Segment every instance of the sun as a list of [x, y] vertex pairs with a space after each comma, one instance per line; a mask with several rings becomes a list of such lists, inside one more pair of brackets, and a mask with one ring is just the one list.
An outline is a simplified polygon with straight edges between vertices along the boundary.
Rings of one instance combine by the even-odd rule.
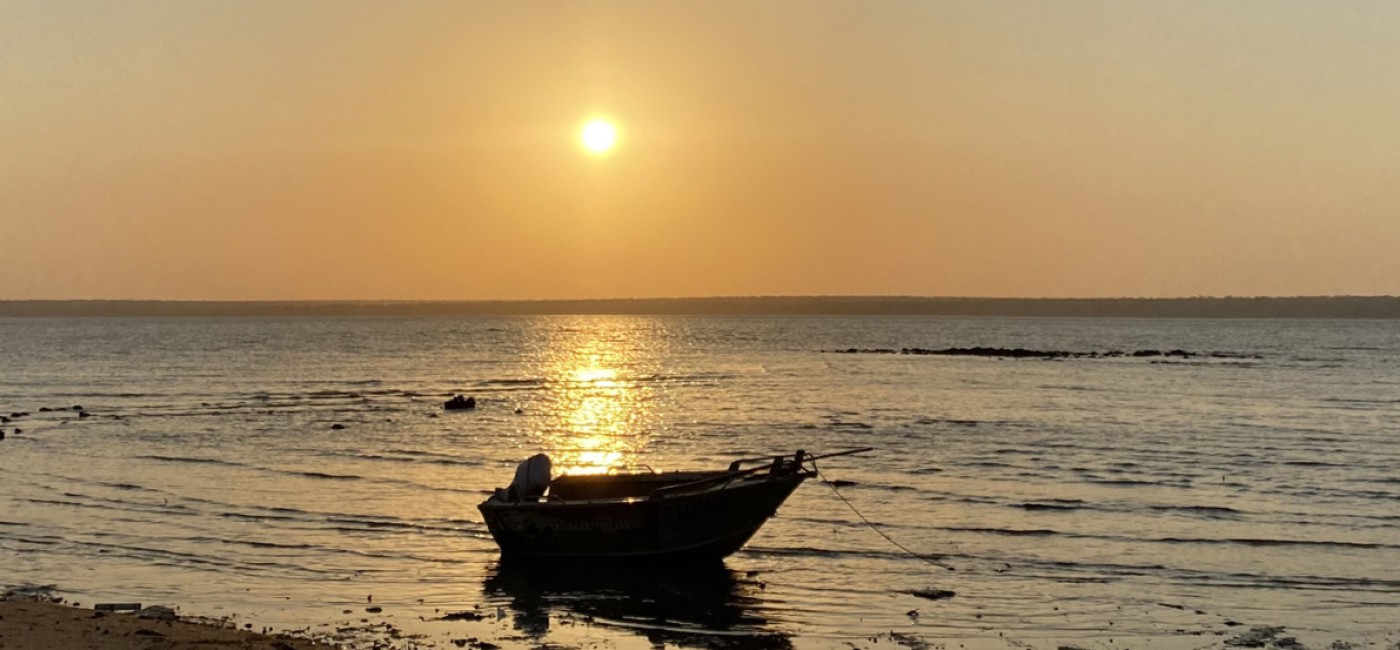
[[579, 141], [583, 148], [590, 153], [599, 156], [608, 154], [616, 148], [618, 140], [618, 129], [612, 122], [601, 118], [594, 118], [585, 122], [579, 130]]

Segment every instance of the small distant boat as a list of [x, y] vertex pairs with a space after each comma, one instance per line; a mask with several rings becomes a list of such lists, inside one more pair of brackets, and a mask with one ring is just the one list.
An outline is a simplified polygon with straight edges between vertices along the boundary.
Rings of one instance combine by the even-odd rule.
[[522, 462], [510, 487], [500, 488], [478, 507], [504, 558], [566, 559], [608, 559], [628, 561], [675, 560], [718, 560], [740, 549], [805, 479], [816, 475], [815, 460], [869, 451], [867, 447], [822, 455], [808, 455], [800, 449], [795, 454], [736, 460], [720, 471], [633, 472], [550, 477], [551, 463], [542, 453]]

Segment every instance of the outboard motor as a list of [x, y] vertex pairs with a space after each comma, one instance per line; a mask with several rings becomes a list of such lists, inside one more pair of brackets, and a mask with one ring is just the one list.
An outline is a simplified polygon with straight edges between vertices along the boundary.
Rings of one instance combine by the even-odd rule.
[[547, 455], [540, 453], [527, 459], [519, 464], [513, 481], [508, 488], [507, 493], [509, 500], [534, 502], [539, 500], [544, 494], [548, 487], [551, 480], [552, 468], [552, 462]]

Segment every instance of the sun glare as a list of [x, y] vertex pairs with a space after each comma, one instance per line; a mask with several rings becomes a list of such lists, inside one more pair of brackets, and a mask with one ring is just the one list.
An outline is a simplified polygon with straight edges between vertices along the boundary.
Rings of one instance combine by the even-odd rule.
[[579, 132], [579, 140], [584, 149], [595, 155], [604, 155], [612, 151], [616, 146], [618, 138], [618, 131], [615, 125], [604, 119], [591, 119], [584, 124]]

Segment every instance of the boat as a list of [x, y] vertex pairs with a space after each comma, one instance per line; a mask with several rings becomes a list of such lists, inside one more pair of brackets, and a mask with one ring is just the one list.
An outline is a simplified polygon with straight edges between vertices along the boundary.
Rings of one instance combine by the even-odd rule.
[[533, 559], [567, 560], [576, 559], [637, 561], [720, 560], [741, 548], [767, 521], [804, 480], [817, 475], [815, 460], [869, 451], [865, 448], [812, 456], [799, 449], [793, 454], [735, 460], [724, 470], [658, 472], [647, 470], [551, 477], [551, 461], [541, 453], [521, 463], [509, 488], [499, 488], [478, 507], [504, 560]]

